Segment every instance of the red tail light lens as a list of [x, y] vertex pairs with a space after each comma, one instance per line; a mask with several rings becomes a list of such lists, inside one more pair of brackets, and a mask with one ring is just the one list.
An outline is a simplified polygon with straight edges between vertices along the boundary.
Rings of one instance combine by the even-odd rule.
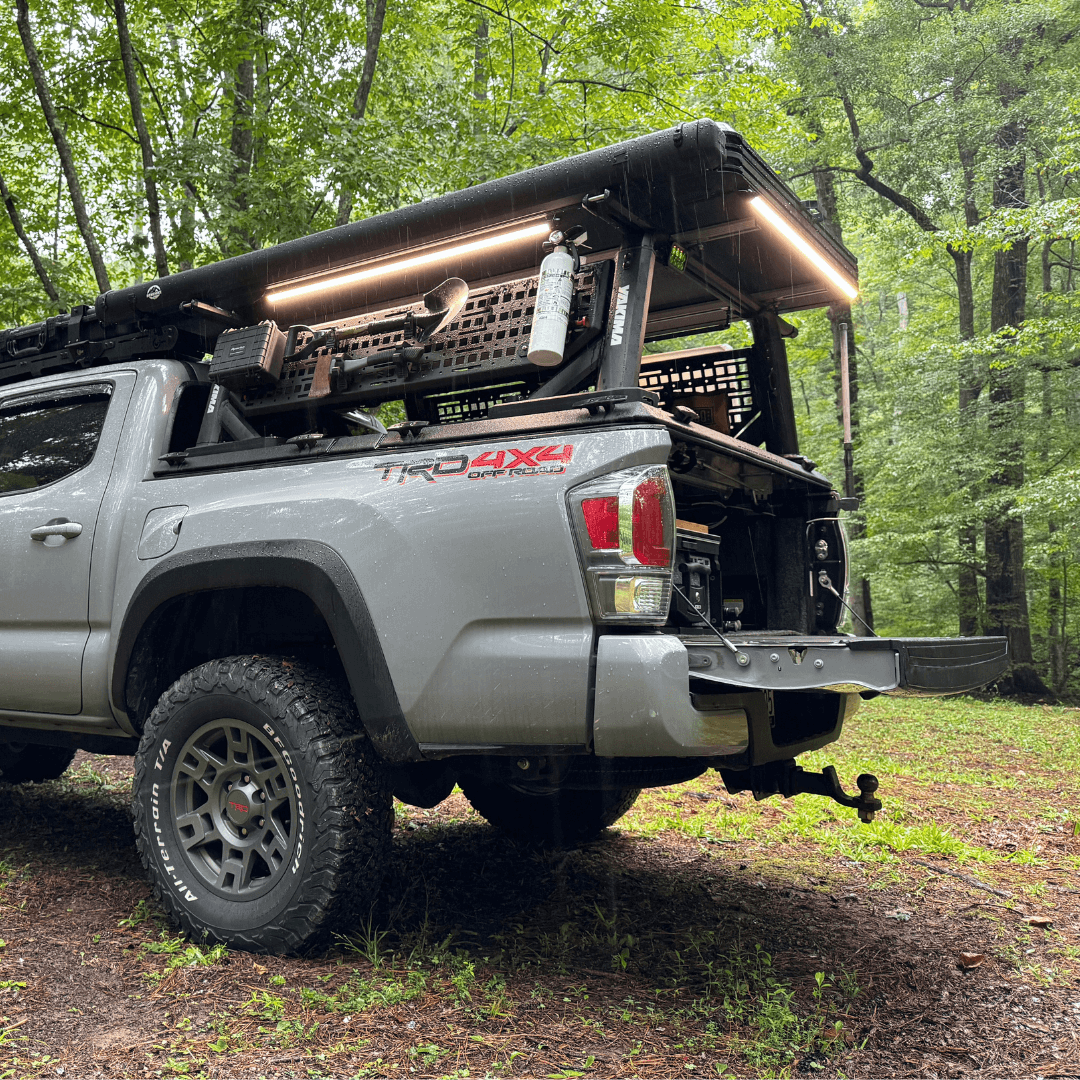
[[671, 561], [671, 548], [665, 540], [663, 509], [667, 493], [665, 482], [658, 478], [652, 478], [640, 483], [634, 489], [632, 506], [633, 538], [633, 554], [640, 564], [646, 566], [667, 567]]
[[594, 550], [610, 550], [619, 548], [618, 496], [587, 499], [582, 501], [582, 510], [590, 542]]
[[592, 613], [597, 622], [663, 626], [670, 608], [675, 536], [675, 510], [672, 490], [666, 467], [659, 465], [637, 465], [599, 476], [570, 490], [568, 494], [568, 508]]

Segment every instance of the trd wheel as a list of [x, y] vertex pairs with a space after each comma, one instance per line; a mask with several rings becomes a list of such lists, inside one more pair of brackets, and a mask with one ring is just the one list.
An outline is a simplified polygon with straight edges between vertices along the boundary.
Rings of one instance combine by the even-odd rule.
[[212, 661], [187, 673], [165, 692], [145, 726], [136, 760], [133, 809], [139, 855], [166, 910], [193, 936], [256, 952], [293, 953], [311, 951], [367, 912], [381, 885], [393, 814], [385, 774], [364, 733], [350, 696], [336, 681], [320, 671], [277, 659], [249, 656]]
[[472, 806], [490, 823], [517, 840], [538, 846], [552, 848], [574, 847], [593, 839], [624, 815], [633, 805], [641, 789], [626, 788], [607, 791], [564, 789], [551, 794], [530, 794], [506, 784], [492, 783], [465, 776], [460, 779], [461, 788]]
[[0, 780], [12, 784], [50, 780], [60, 777], [69, 766], [75, 755], [76, 750], [68, 748], [15, 742], [0, 744]]

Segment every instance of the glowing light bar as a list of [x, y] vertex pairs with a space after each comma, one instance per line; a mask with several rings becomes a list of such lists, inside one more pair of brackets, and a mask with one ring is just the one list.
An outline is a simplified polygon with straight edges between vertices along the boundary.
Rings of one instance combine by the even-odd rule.
[[846, 295], [852, 300], [858, 296], [858, 288], [846, 279], [824, 258], [760, 196], [756, 196], [751, 199], [752, 207], [779, 232], [802, 254], [820, 270]]
[[272, 303], [288, 300], [328, 289], [334, 288], [479, 251], [499, 247], [519, 241], [551, 233], [551, 225], [545, 221], [540, 221], [526, 227], [449, 247], [422, 253], [415, 256], [346, 273], [337, 276], [282, 289], [268, 293], [266, 299]]

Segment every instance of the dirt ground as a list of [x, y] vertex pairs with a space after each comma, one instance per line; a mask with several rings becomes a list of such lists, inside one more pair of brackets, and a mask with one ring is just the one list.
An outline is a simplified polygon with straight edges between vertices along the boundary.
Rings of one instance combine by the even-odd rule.
[[[894, 843], [883, 865], [799, 833], [789, 805], [729, 796], [714, 772], [682, 787], [651, 793], [619, 827], [579, 852], [540, 855], [516, 846], [479, 820], [459, 793], [431, 812], [398, 807], [393, 859], [380, 908], [354, 938], [316, 960], [295, 960], [190, 948], [168, 927], [149, 898], [134, 849], [127, 801], [130, 761], [80, 755], [65, 777], [52, 783], [0, 788], [0, 1077], [705, 1076], [1080, 1077], [1080, 891], [1075, 871], [1080, 850], [1076, 820], [1044, 837], [1034, 866], [1009, 856], [985, 865]], [[978, 829], [1019, 851], [1024, 812], [987, 822], [953, 821], [953, 832], [975, 843]], [[789, 824], [783, 841], [768, 840], [768, 829]]]

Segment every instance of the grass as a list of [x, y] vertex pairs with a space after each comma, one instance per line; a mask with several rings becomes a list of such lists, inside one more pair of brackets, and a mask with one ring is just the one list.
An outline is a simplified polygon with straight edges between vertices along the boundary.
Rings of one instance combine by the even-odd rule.
[[[798, 759], [808, 770], [834, 764], [852, 792], [856, 773], [867, 771], [879, 776], [885, 810], [871, 826], [861, 825], [850, 811], [812, 796], [752, 803], [745, 798], [687, 807], [687, 794], [706, 791], [712, 784], [711, 774], [691, 785], [645, 794], [628, 817], [627, 824], [643, 836], [674, 833], [707, 843], [727, 843], [755, 838], [769, 846], [809, 842], [827, 855], [865, 863], [895, 864], [905, 852], [945, 858], [977, 867], [991, 864], [1046, 865], [1041, 837], [1080, 836], [1080, 711], [960, 699], [878, 699], [866, 704], [839, 742]], [[1073, 869], [1077, 856], [1064, 855]]]
[[[395, 860], [380, 906], [324, 957], [308, 961], [248, 956], [190, 942], [167, 929], [155, 904], [141, 900], [107, 925], [126, 940], [136, 989], [168, 1005], [169, 1025], [140, 1066], [164, 1076], [228, 1075], [231, 1063], [277, 1075], [402, 1077], [787, 1076], [868, 1072], [859, 1048], [893, 1009], [909, 970], [882, 974], [891, 957], [862, 951], [876, 933], [915, 935], [931, 909], [985, 950], [998, 973], [1037, 992], [1069, 983], [1080, 975], [1080, 944], [1058, 920], [1046, 931], [1023, 923], [1022, 915], [1057, 909], [1056, 882], [1075, 880], [1080, 868], [1080, 710], [1012, 706], [998, 701], [881, 699], [866, 703], [837, 743], [799, 760], [809, 770], [833, 763], [848, 791], [864, 770], [877, 774], [885, 810], [871, 826], [859, 823], [854, 812], [815, 796], [755, 801], [748, 795], [730, 796], [712, 771], [687, 785], [647, 791], [607, 839], [578, 853], [537, 854], [497, 839], [457, 794], [435, 811], [396, 806]], [[0, 1042], [19, 1049], [15, 1075], [39, 1075], [40, 1056], [29, 1066], [21, 1031], [2, 1021]], [[18, 862], [0, 864], [0, 902], [28, 881]], [[27, 994], [26, 981], [0, 983], [4, 1005]], [[1013, 896], [1012, 900], [977, 889], [971, 879]]]

